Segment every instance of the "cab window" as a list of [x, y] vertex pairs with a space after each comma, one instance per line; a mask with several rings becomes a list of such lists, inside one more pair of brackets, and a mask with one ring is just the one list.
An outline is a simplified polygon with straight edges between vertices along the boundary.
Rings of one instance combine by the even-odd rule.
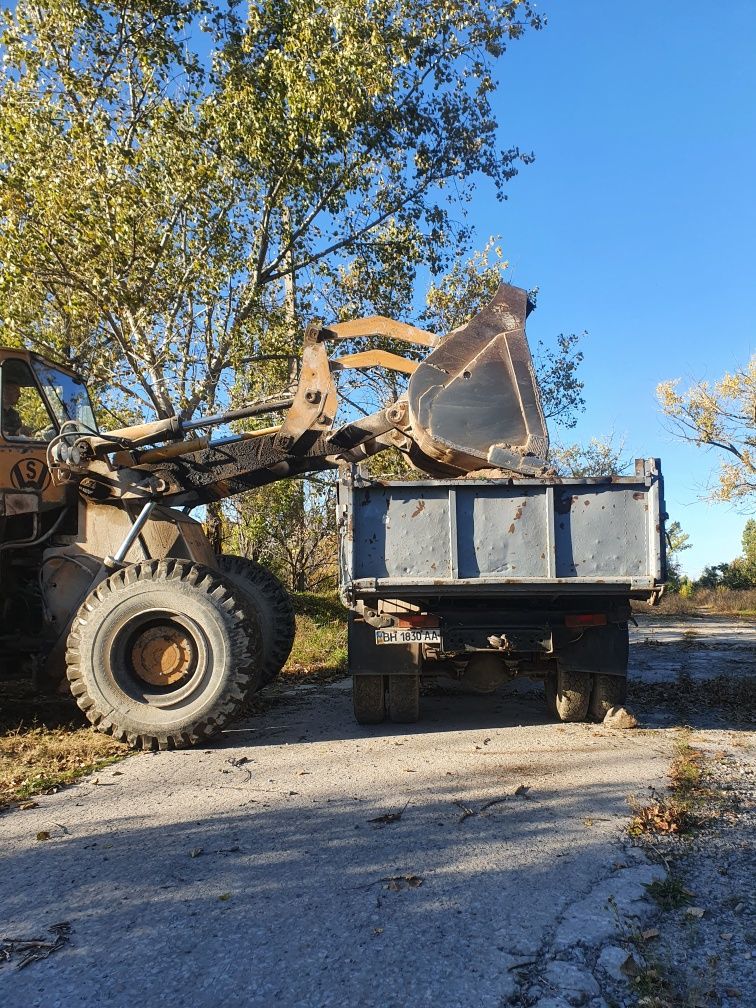
[[2, 419], [1, 423], [2, 435], [6, 440], [49, 441], [57, 432], [51, 415], [35, 383], [30, 369], [25, 362], [18, 360], [5, 360], [0, 367], [0, 396], [2, 403]]

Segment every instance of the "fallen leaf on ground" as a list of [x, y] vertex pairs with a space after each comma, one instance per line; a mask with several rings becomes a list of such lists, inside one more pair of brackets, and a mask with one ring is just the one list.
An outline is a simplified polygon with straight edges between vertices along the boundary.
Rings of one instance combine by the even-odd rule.
[[648, 940], [652, 938], [658, 937], [659, 933], [659, 928], [651, 928], [642, 932], [641, 935], [644, 940]]
[[22, 803], [18, 806], [20, 810], [28, 810], [39, 807], [38, 802], [34, 801], [28, 801]]
[[387, 883], [386, 888], [390, 891], [398, 892], [405, 888], [419, 888], [423, 883], [423, 878], [415, 875], [408, 874], [404, 875], [386, 877], [380, 880]]
[[49, 831], [39, 831], [36, 835], [36, 841], [47, 841], [51, 839], [51, 835]]
[[220, 894], [218, 898], [221, 901], [226, 901], [230, 900], [231, 896], [231, 895], [230, 891], [226, 893]]
[[190, 858], [194, 858], [198, 857], [203, 854], [205, 848], [201, 847], [194, 847], [190, 852]]

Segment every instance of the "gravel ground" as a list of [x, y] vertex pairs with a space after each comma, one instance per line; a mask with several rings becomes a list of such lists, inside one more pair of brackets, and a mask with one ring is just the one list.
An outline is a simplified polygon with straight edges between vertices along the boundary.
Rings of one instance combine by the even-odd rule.
[[753, 750], [745, 751], [739, 740], [726, 733], [720, 737], [694, 737], [691, 741], [706, 753], [706, 785], [722, 794], [722, 804], [713, 823], [688, 841], [660, 845], [674, 872], [684, 885], [689, 902], [662, 915], [663, 926], [649, 957], [663, 965], [673, 987], [689, 1008], [742, 1008], [756, 1004], [756, 903], [752, 884], [756, 876], [756, 855], [754, 850], [755, 768]]
[[[65, 920], [71, 939], [45, 959], [18, 971], [18, 949], [0, 969], [0, 1002], [4, 1008], [150, 1004], [206, 1006], [412, 1006], [433, 1008], [586, 1005], [593, 1008], [638, 1004], [638, 983], [627, 976], [627, 952], [635, 950], [641, 971], [656, 957], [675, 982], [701, 985], [698, 966], [718, 955], [718, 971], [705, 974], [710, 1006], [756, 1004], [748, 950], [752, 939], [752, 865], [748, 863], [752, 806], [740, 797], [754, 742], [738, 699], [753, 686], [753, 641], [713, 620], [695, 623], [700, 642], [690, 643], [686, 628], [652, 643], [645, 623], [634, 634], [632, 660], [641, 730], [612, 732], [601, 725], [559, 725], [547, 722], [541, 696], [527, 683], [496, 697], [424, 696], [424, 720], [419, 726], [355, 726], [345, 683], [278, 691], [260, 717], [225, 734], [212, 750], [139, 755], [70, 789], [0, 818], [0, 937], [49, 937], [46, 929]], [[663, 788], [680, 725], [691, 723], [695, 740], [720, 756], [709, 762], [733, 784], [723, 826], [667, 856], [707, 913], [694, 921], [682, 911], [661, 911], [645, 887], [668, 873], [656, 854], [627, 842], [628, 797]], [[638, 952], [638, 935], [656, 929], [661, 937]], [[736, 683], [731, 693], [710, 687], [719, 680]]]

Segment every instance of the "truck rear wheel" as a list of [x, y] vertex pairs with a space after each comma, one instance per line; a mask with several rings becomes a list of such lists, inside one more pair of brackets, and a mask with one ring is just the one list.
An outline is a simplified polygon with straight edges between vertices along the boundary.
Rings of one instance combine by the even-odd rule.
[[223, 574], [244, 596], [253, 610], [258, 614], [262, 648], [260, 675], [261, 686], [267, 684], [279, 674], [290, 654], [294, 641], [296, 629], [294, 609], [289, 594], [279, 580], [265, 567], [244, 557], [223, 554], [217, 557], [218, 566]]
[[66, 652], [67, 674], [73, 696], [90, 721], [100, 730], [140, 749], [171, 749], [193, 745], [213, 735], [238, 714], [260, 680], [261, 640], [255, 617], [223, 576], [204, 566], [181, 560], [170, 559], [136, 564], [117, 571], [96, 587], [80, 608], [73, 621]]
[[602, 674], [595, 674], [591, 677], [593, 681], [590, 704], [590, 715], [597, 720], [602, 721], [610, 708], [615, 707], [621, 707], [625, 705], [627, 689], [627, 677]]
[[383, 722], [385, 715], [385, 690], [384, 679], [382, 675], [353, 675], [352, 680], [353, 706], [355, 718], [359, 724], [377, 724]]
[[389, 702], [389, 719], [395, 723], [413, 723], [419, 721], [420, 685], [420, 677], [416, 675], [390, 675], [389, 680], [388, 698]]
[[591, 694], [591, 673], [566, 671], [558, 666], [556, 672], [548, 676], [545, 683], [547, 707], [552, 715], [558, 717], [563, 722], [580, 722], [585, 720], [587, 716]]

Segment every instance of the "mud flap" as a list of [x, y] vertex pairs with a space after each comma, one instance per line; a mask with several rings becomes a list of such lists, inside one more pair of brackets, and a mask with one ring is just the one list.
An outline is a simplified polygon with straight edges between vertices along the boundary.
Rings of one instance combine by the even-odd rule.
[[391, 675], [418, 675], [420, 670], [420, 645], [414, 644], [400, 645], [375, 645], [375, 629], [351, 612], [348, 621], [348, 640], [349, 670], [352, 675], [374, 674]]
[[579, 639], [558, 648], [558, 660], [560, 669], [568, 673], [589, 673], [623, 677], [627, 675], [629, 652], [629, 640], [627, 623], [585, 629]]

